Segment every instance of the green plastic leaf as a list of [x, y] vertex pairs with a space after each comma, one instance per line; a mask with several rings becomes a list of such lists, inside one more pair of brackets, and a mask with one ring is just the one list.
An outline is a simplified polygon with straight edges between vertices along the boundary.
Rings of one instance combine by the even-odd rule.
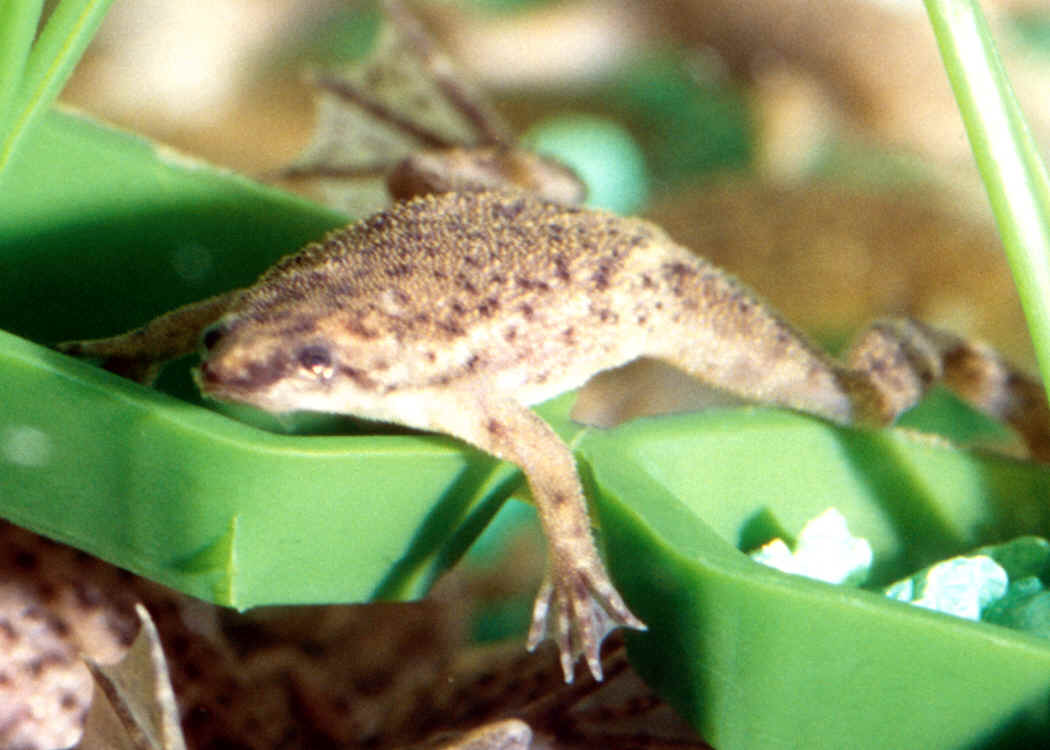
[[[21, 140], [46, 112], [65, 84], [101, 22], [112, 0], [60, 0], [54, 7], [23, 66], [16, 66], [13, 60], [24, 54], [25, 37], [34, 9], [39, 16], [39, 4], [13, 0], [10, 7], [4, 6], [0, 15], [0, 27], [11, 33], [0, 36], [14, 36], [15, 48], [1, 54], [13, 57], [5, 66], [10, 74], [0, 75], [0, 82], [15, 87], [14, 91], [0, 95], [0, 176], [13, 157]], [[5, 107], [4, 97], [10, 97]]]
[[833, 505], [848, 519], [850, 532], [871, 542], [875, 558], [874, 585], [883, 585], [912, 570], [987, 542], [1050, 526], [1050, 469], [997, 458], [981, 458], [922, 441], [897, 430], [870, 432], [838, 429], [804, 417], [758, 408], [638, 421], [607, 433], [590, 432], [579, 441], [614, 577], [635, 612], [651, 627], [647, 634], [628, 634], [634, 666], [716, 747], [958, 747], [1044, 736], [1048, 729], [1045, 708], [1050, 686], [1050, 646], [1038, 639], [982, 623], [973, 623], [891, 601], [879, 593], [834, 586], [775, 571], [752, 561], [740, 552], [776, 536], [789, 537], [825, 508]]
[[43, 0], [8, 0], [0, 17], [0, 140], [8, 132], [10, 123], [13, 118], [14, 103], [22, 80], [26, 63], [43, 7]]
[[1050, 179], [1006, 75], [987, 24], [976, 0], [925, 0], [926, 7], [981, 176], [990, 200], [1032, 338], [1044, 385], [1050, 384]]

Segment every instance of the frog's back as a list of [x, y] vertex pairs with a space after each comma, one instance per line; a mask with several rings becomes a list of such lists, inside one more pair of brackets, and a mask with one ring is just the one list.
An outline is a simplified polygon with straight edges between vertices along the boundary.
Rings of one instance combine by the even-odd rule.
[[509, 312], [529, 319], [531, 312], [601, 297], [635, 272], [631, 259], [638, 249], [669, 242], [660, 230], [647, 223], [555, 203], [525, 195], [498, 193], [447, 193], [408, 201], [328, 236], [323, 240], [283, 260], [267, 272], [242, 300], [242, 309], [252, 318], [271, 320], [286, 316], [294, 306], [298, 318], [306, 305], [318, 316], [335, 311], [346, 317], [348, 327], [406, 338], [453, 338]]
[[374, 392], [435, 388], [496, 389], [524, 403], [534, 403], [583, 384], [595, 373], [645, 355], [664, 357], [684, 326], [693, 328], [709, 317], [719, 326], [720, 312], [740, 292], [735, 285], [705, 262], [673, 243], [661, 229], [647, 222], [564, 205], [517, 193], [448, 193], [408, 201], [338, 232], [277, 264], [241, 297], [225, 317], [227, 337], [236, 333], [254, 352], [298, 345], [305, 341], [340, 350], [340, 357], [368, 376]]

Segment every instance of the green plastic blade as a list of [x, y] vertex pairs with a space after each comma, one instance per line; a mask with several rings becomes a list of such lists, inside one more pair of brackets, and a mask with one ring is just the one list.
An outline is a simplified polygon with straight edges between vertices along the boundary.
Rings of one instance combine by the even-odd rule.
[[[0, 176], [17, 151], [22, 137], [32, 131], [39, 118], [46, 114], [50, 106], [65, 84], [101, 22], [112, 0], [58, 0], [24, 63], [8, 82], [16, 88], [5, 104], [5, 95], [0, 94]], [[39, 12], [39, 4], [25, 3], [19, 0], [0, 10], [0, 24], [9, 30], [12, 25], [24, 25], [33, 11]], [[24, 34], [17, 33], [16, 45], [24, 45]]]
[[771, 537], [795, 534], [805, 522], [828, 507], [837, 507], [848, 519], [851, 532], [872, 542], [881, 580], [990, 540], [1050, 528], [1050, 470], [1004, 459], [976, 458], [949, 447], [918, 441], [897, 429], [874, 433], [838, 429], [805, 417], [755, 408], [639, 421], [610, 433], [589, 433], [580, 443], [614, 578], [635, 612], [647, 622], [651, 632], [628, 636], [632, 660], [643, 676], [717, 747], [748, 748], [827, 747], [970, 747], [992, 741], [1043, 736], [1048, 730], [1045, 708], [1050, 691], [1050, 642], [900, 604], [877, 593], [828, 585], [775, 571], [752, 561], [740, 551]]

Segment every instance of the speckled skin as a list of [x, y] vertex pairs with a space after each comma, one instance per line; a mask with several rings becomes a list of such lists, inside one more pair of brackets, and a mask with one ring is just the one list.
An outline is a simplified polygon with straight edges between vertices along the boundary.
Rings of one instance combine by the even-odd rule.
[[917, 401], [933, 381], [942, 378], [977, 405], [1014, 423], [1028, 439], [1034, 454], [1048, 457], [1047, 410], [1038, 385], [1014, 372], [991, 351], [906, 319], [879, 323], [862, 336], [843, 366], [827, 357], [737, 281], [678, 245], [654, 224], [547, 201], [518, 193], [474, 192], [426, 196], [397, 205], [280, 261], [253, 286], [177, 310], [126, 336], [65, 346], [67, 352], [107, 358], [110, 365], [130, 373], [152, 373], [155, 361], [191, 349], [201, 327], [217, 320], [202, 337], [207, 352], [197, 378], [205, 394], [281, 412], [303, 409], [350, 414], [452, 435], [523, 468], [549, 542], [548, 574], [535, 603], [530, 647], [550, 634], [559, 646], [567, 680], [576, 657], [583, 654], [595, 676], [600, 676], [599, 645], [607, 632], [617, 626], [644, 627], [617, 594], [595, 549], [582, 491], [570, 449], [527, 406], [578, 386], [596, 373], [643, 356], [663, 359], [713, 385], [757, 401], [790, 407], [842, 423], [886, 423]]
[[[850, 404], [844, 395], [826, 397], [837, 388], [826, 357], [760, 303], [744, 287], [672, 241], [654, 224], [520, 196], [492, 192], [435, 195], [404, 203], [341, 231], [278, 263], [231, 304], [216, 332], [203, 373], [204, 387], [221, 397], [247, 401], [271, 409], [339, 407], [356, 414], [440, 430], [430, 418], [389, 409], [390, 399], [453, 389], [496, 391], [528, 406], [580, 385], [595, 373], [644, 355], [674, 360], [704, 379], [732, 388], [741, 381], [749, 395], [819, 413], [842, 422], [850, 417]], [[297, 385], [297, 351], [310, 345], [339, 350], [334, 372], [319, 389], [312, 377]], [[791, 363], [790, 371], [763, 367], [773, 361]]]

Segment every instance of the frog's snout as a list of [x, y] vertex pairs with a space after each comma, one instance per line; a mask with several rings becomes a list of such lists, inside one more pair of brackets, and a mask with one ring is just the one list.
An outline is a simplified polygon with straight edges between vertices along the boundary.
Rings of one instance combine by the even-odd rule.
[[210, 386], [214, 386], [222, 382], [217, 369], [210, 361], [206, 360], [201, 363], [198, 371], [199, 375], [198, 378], [201, 385], [206, 388]]
[[263, 359], [248, 359], [228, 356], [212, 356], [203, 360], [197, 372], [197, 382], [202, 391], [213, 396], [235, 400], [251, 401], [286, 376], [288, 372], [288, 361], [285, 355], [278, 351]]

